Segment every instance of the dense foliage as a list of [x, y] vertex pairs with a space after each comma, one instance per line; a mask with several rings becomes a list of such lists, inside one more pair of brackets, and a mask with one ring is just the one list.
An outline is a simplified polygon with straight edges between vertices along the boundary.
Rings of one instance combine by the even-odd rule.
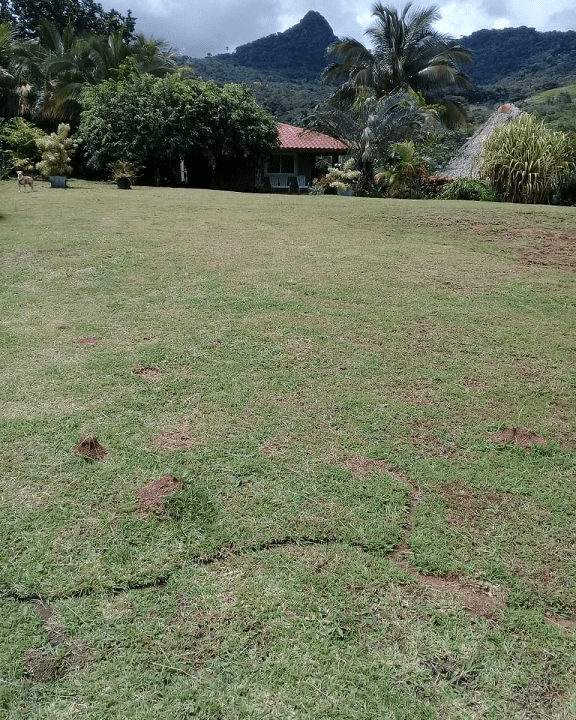
[[465, 177], [460, 177], [453, 182], [447, 185], [438, 195], [439, 199], [460, 200], [485, 201], [496, 201], [496, 194], [494, 189], [484, 182], [475, 178]]
[[98, 3], [93, 0], [0, 0], [0, 18], [12, 25], [18, 37], [22, 39], [29, 39], [36, 36], [38, 27], [42, 21], [50, 22], [62, 31], [70, 23], [76, 30], [104, 35], [114, 32], [122, 31], [128, 39], [133, 35], [136, 20], [129, 9], [126, 16], [113, 9], [107, 11]]
[[392, 144], [417, 135], [425, 123], [425, 115], [412, 94], [399, 92], [393, 92], [381, 100], [371, 97], [360, 99], [352, 109], [342, 109], [327, 103], [319, 106], [307, 120], [307, 127], [324, 132], [345, 142], [349, 147], [349, 152], [361, 173], [356, 185], [371, 193], [374, 189], [375, 168], [390, 154]]
[[566, 206], [572, 206], [576, 205], [576, 169], [573, 169], [562, 177], [555, 190], [553, 197], [554, 204]]
[[223, 58], [190, 59], [184, 66], [194, 72], [200, 79], [213, 81], [220, 86], [230, 83], [245, 84], [250, 87], [257, 102], [269, 111], [278, 121], [296, 125], [300, 125], [302, 121], [318, 103], [327, 99], [331, 93], [331, 88], [318, 81], [314, 82], [306, 80], [286, 80], [279, 71], [265, 70], [233, 64]]
[[84, 110], [81, 117], [80, 134], [84, 140], [89, 166], [100, 171], [120, 159], [145, 167], [144, 178], [158, 182], [176, 182], [180, 159], [187, 163], [190, 184], [209, 185], [217, 175], [221, 177], [246, 163], [255, 163], [277, 144], [276, 122], [265, 110], [258, 106], [249, 90], [243, 86], [231, 85], [220, 88], [212, 83], [185, 80], [175, 75], [158, 78], [148, 75], [138, 75], [127, 69], [118, 79], [108, 80], [97, 86], [85, 86], [81, 100]]
[[4, 124], [2, 134], [3, 145], [15, 169], [27, 172], [31, 171], [35, 168], [36, 162], [40, 160], [41, 154], [37, 141], [45, 136], [44, 132], [32, 123], [20, 117], [14, 117]]
[[493, 186], [500, 200], [507, 202], [530, 203], [550, 203], [554, 189], [571, 167], [574, 149], [571, 139], [564, 133], [554, 132], [528, 114], [523, 113], [502, 126], [495, 128], [483, 144], [480, 176]]
[[115, 75], [120, 65], [128, 59], [132, 59], [135, 72], [162, 75], [174, 71], [175, 67], [171, 53], [165, 50], [163, 43], [138, 34], [133, 40], [127, 41], [122, 31], [105, 36], [78, 31], [69, 23], [61, 32], [56, 25], [43, 20], [38, 27], [38, 35], [34, 39], [14, 44], [9, 51], [18, 87], [27, 89], [25, 95], [20, 91], [19, 111], [36, 119], [65, 120], [75, 122], [80, 112], [79, 97], [84, 84], [96, 84]]

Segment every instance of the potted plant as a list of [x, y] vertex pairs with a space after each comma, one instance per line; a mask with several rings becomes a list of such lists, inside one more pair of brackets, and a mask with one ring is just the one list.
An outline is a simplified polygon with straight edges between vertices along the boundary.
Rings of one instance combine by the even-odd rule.
[[111, 167], [112, 176], [119, 189], [130, 189], [135, 182], [136, 178], [136, 171], [134, 167], [130, 162], [123, 160], [117, 160]]
[[66, 188], [66, 177], [71, 173], [70, 157], [75, 149], [77, 142], [69, 137], [70, 128], [70, 124], [60, 123], [56, 132], [35, 141], [42, 154], [42, 160], [36, 164], [36, 168], [41, 172], [44, 177], [49, 177], [52, 187], [59, 188]]
[[353, 169], [355, 162], [353, 158], [349, 158], [342, 166], [337, 165], [329, 169], [326, 177], [326, 181], [329, 186], [336, 189], [339, 195], [352, 195], [352, 188], [353, 182], [360, 176], [360, 171]]

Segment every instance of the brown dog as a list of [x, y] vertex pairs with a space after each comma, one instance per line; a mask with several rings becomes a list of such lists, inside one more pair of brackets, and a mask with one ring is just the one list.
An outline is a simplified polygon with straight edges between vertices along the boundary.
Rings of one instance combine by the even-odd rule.
[[29, 176], [24, 175], [22, 171], [18, 171], [17, 174], [18, 192], [20, 192], [22, 187], [26, 188], [28, 186], [33, 193], [34, 187], [33, 178]]

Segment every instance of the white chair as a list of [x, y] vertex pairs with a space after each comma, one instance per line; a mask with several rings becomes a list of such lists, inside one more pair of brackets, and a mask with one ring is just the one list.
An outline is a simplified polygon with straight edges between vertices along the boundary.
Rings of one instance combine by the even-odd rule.
[[301, 190], [305, 190], [306, 192], [310, 192], [310, 187], [308, 183], [307, 184], [306, 176], [302, 175], [298, 175], [297, 177], [298, 187], [299, 194]]
[[273, 173], [268, 175], [270, 184], [272, 190], [290, 190], [290, 188], [288, 180], [288, 176], [284, 174], [279, 174]]

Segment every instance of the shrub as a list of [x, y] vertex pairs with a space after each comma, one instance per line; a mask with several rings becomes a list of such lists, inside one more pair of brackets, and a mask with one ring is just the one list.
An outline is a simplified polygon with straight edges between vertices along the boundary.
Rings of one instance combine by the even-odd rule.
[[312, 186], [310, 192], [311, 195], [325, 195], [325, 189], [321, 180], [316, 177], [312, 182]]
[[572, 206], [576, 205], [576, 169], [573, 169], [563, 176], [557, 186], [553, 196], [553, 203], [557, 205]]
[[353, 169], [355, 165], [355, 161], [353, 158], [349, 158], [343, 165], [342, 167], [336, 166], [329, 169], [326, 177], [327, 183], [330, 187], [346, 192], [351, 187], [353, 183], [360, 175], [360, 171]]
[[572, 163], [573, 147], [571, 139], [564, 133], [553, 131], [527, 113], [523, 113], [502, 126], [495, 128], [483, 144], [480, 165], [480, 176], [489, 181], [502, 201], [524, 203], [551, 203], [553, 190], [563, 176], [570, 168]]
[[466, 177], [461, 177], [450, 183], [439, 193], [438, 198], [442, 199], [461, 200], [488, 201], [496, 201], [496, 194], [494, 189], [482, 181], [474, 178]]
[[38, 139], [36, 143], [42, 154], [42, 161], [36, 164], [37, 169], [41, 172], [44, 177], [69, 175], [71, 171], [70, 161], [70, 157], [76, 146], [76, 141], [68, 137], [70, 130], [70, 124], [61, 123], [58, 128], [56, 133], [52, 133], [48, 136]]
[[421, 180], [428, 176], [428, 171], [424, 159], [418, 155], [413, 141], [406, 141], [392, 146], [393, 153], [390, 167], [381, 168], [375, 176], [375, 182], [379, 184], [385, 181], [388, 197], [399, 198], [422, 197]]
[[34, 170], [37, 162], [42, 157], [36, 141], [47, 136], [45, 132], [32, 123], [20, 117], [15, 117], [7, 121], [3, 129], [2, 136], [8, 154], [15, 169], [25, 172], [30, 172]]

